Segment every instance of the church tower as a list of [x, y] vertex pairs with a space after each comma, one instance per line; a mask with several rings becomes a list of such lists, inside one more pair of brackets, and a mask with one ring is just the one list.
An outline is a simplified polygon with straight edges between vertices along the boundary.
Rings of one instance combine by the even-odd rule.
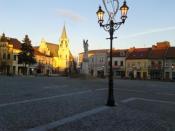
[[70, 63], [70, 59], [71, 55], [69, 47], [69, 39], [68, 39], [65, 25], [64, 25], [61, 36], [59, 40], [59, 48], [58, 52], [59, 70], [62, 71], [66, 71], [64, 70], [69, 69]]

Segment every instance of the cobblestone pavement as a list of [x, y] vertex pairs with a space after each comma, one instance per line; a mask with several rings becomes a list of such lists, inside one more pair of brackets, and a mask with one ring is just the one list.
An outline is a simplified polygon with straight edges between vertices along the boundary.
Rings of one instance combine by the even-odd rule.
[[37, 131], [41, 130], [66, 131], [116, 131], [175, 131], [175, 83], [169, 82], [147, 81], [115, 80], [114, 89], [115, 87], [115, 99], [118, 104], [116, 107], [110, 108], [105, 106], [107, 95], [107, 90], [108, 84], [107, 80], [103, 79], [86, 80], [55, 77], [4, 77], [0, 76], [0, 131], [22, 131], [24, 130]]
[[160, 119], [160, 117], [153, 113], [146, 113], [139, 110], [133, 109], [127, 106], [120, 105], [120, 106], [109, 109], [89, 117], [87, 117], [78, 121], [76, 121], [69, 123], [63, 125], [57, 128], [51, 130], [54, 131], [78, 131], [76, 130], [83, 131], [173, 131], [173, 129], [171, 125], [167, 122]]

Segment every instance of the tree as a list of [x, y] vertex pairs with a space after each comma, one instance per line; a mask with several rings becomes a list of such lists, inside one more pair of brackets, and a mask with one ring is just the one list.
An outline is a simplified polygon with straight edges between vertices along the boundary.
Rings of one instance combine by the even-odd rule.
[[27, 64], [28, 66], [36, 63], [36, 61], [34, 55], [34, 50], [31, 44], [31, 40], [29, 39], [28, 35], [25, 35], [25, 37], [22, 44], [21, 45], [21, 52], [19, 54], [19, 64], [24, 64], [25, 70], [23, 72], [25, 75], [27, 72]]

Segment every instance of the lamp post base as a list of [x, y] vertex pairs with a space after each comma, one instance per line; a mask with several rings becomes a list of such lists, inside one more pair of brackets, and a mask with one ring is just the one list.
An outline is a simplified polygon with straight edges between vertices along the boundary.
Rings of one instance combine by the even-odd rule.
[[110, 106], [111, 107], [116, 106], [115, 101], [111, 100], [113, 101], [109, 100], [108, 99], [106, 106]]

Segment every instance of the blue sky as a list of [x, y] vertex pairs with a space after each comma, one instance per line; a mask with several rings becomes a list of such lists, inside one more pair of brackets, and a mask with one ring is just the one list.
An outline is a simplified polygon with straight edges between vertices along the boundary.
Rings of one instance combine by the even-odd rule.
[[[37, 0], [0, 0], [0, 33], [5, 32], [7, 36], [14, 37], [18, 38], [19, 40], [23, 39], [25, 34], [28, 34], [32, 41], [33, 45], [38, 45], [42, 38], [50, 42], [58, 43], [59, 38], [61, 34], [64, 23], [66, 23], [67, 32], [69, 37], [71, 50], [75, 55], [83, 50], [83, 39], [89, 39], [89, 49], [98, 49], [109, 48], [109, 41], [104, 38], [108, 38], [108, 33], [98, 26], [96, 15], [96, 12], [100, 4], [103, 5], [101, 0]], [[127, 21], [115, 34], [118, 38], [114, 42], [114, 48], [127, 48], [135, 46], [136, 47], [148, 47], [154, 44], [159, 41], [170, 41], [172, 46], [175, 46], [175, 7], [174, 9], [175, 1], [173, 0], [127, 0], [127, 3], [130, 8]], [[122, 4], [123, 0], [119, 0], [120, 4]], [[119, 13], [117, 19], [120, 15]]]

